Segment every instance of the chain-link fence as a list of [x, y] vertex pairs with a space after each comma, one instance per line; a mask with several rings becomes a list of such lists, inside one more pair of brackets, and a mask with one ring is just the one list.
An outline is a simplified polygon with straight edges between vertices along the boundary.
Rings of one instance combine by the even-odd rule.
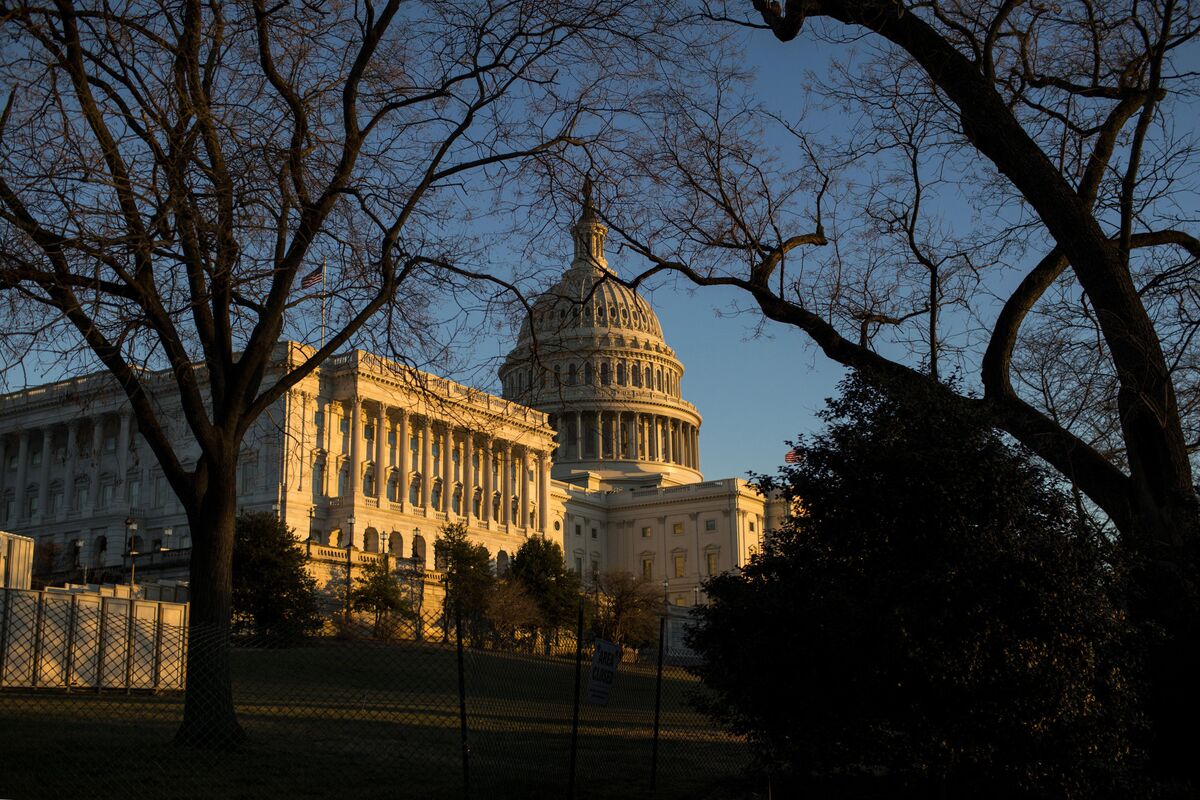
[[[173, 744], [186, 710], [178, 669], [189, 649], [208, 644], [170, 623], [170, 612], [112, 603], [94, 613], [80, 613], [81, 599], [38, 603], [28, 591], [0, 590], [0, 797], [28, 800], [69, 796], [194, 798], [321, 797], [562, 797], [765, 798], [765, 782], [753, 775], [749, 744], [716, 728], [694, 705], [703, 686], [681, 665], [658, 659], [658, 651], [603, 656], [593, 670], [594, 646], [585, 630], [579, 647], [573, 632], [503, 646], [437, 614], [380, 626], [369, 620], [340, 624], [336, 633], [276, 647], [252, 638], [235, 640], [230, 651], [233, 702], [244, 740], [211, 749]], [[193, 687], [192, 706], [204, 710], [205, 700]]]

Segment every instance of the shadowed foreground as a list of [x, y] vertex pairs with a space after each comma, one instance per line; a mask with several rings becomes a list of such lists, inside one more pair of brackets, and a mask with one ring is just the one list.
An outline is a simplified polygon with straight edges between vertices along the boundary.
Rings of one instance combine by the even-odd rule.
[[[17, 800], [77, 795], [98, 798], [139, 796], [184, 798], [325, 797], [350, 790], [358, 797], [464, 797], [456, 655], [453, 648], [437, 644], [322, 641], [292, 649], [235, 649], [233, 654], [235, 701], [249, 742], [231, 752], [199, 751], [170, 744], [182, 714], [182, 695], [14, 690], [0, 691], [0, 749], [5, 755], [0, 777], [0, 796]], [[567, 796], [575, 664], [570, 659], [467, 650], [464, 668], [471, 797]], [[654, 666], [622, 664], [607, 707], [581, 705], [576, 787], [577, 797], [649, 797], [655, 686]], [[761, 781], [745, 779], [750, 757], [749, 745], [717, 730], [687, 703], [700, 684], [678, 667], [664, 671], [656, 798], [742, 798], [765, 794]]]

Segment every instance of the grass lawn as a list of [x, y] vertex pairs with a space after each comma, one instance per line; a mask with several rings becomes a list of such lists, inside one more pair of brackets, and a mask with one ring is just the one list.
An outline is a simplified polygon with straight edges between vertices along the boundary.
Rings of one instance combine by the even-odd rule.
[[[435, 798], [464, 796], [455, 651], [437, 644], [328, 641], [301, 648], [274, 650], [237, 649], [234, 653], [235, 699], [249, 742], [237, 752], [216, 753], [179, 748], [169, 744], [182, 712], [182, 696], [0, 691], [0, 798], [35, 800], [75, 797], [98, 798]], [[621, 664], [608, 706], [581, 706], [577, 763], [577, 798], [754, 798], [739, 779], [751, 756], [746, 744], [715, 729], [687, 704], [699, 683], [678, 669], [664, 674], [657, 793], [649, 793], [655, 685], [653, 666]], [[472, 798], [567, 797], [574, 661], [485, 651], [467, 651], [465, 665]]]

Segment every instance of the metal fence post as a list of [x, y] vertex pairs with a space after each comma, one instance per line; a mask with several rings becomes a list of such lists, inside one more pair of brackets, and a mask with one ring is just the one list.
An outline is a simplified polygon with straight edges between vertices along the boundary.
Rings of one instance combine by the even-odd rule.
[[654, 723], [653, 731], [650, 788], [653, 793], [656, 787], [661, 706], [662, 678], [666, 637], [666, 627], [667, 619], [665, 613], [660, 622], [660, 633], [657, 664]]
[[72, 593], [69, 611], [67, 633], [66, 655], [64, 661], [64, 685], [67, 693], [71, 692], [71, 676], [74, 664], [74, 651], [77, 616], [78, 596]]
[[468, 729], [467, 722], [464, 659], [461, 610], [456, 602], [455, 616], [456, 622], [456, 639], [458, 679], [460, 729], [463, 775], [464, 798], [470, 799], [469, 758]]
[[584, 609], [582, 596], [581, 596], [578, 610], [575, 667], [572, 728], [570, 750], [568, 798], [574, 799], [575, 793], [579, 718], [580, 712], [580, 696], [583, 626]]
[[0, 687], [3, 686], [7, 662], [9, 617], [13, 590], [9, 589], [0, 590], [0, 595], [4, 600], [4, 605], [3, 612], [0, 616]]
[[44, 608], [45, 595], [40, 591], [37, 596], [33, 643], [33, 657], [31, 686], [36, 688], [39, 682], [41, 667], [41, 662]]
[[135, 601], [131, 590], [129, 602], [128, 614], [126, 630], [126, 653], [125, 686], [126, 694], [131, 694], [132, 688], [132, 677], [134, 653], [134, 629]]
[[105, 639], [107, 631], [107, 608], [106, 599], [101, 596], [97, 640], [96, 671], [96, 692], [101, 692], [103, 688], [103, 673], [105, 650]]

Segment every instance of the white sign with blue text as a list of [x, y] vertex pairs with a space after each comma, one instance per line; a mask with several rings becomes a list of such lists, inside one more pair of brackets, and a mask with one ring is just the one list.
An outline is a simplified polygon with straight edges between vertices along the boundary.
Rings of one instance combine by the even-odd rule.
[[606, 705], [616, 674], [618, 664], [620, 660], [620, 648], [617, 644], [601, 639], [596, 639], [594, 652], [586, 697], [588, 704]]

